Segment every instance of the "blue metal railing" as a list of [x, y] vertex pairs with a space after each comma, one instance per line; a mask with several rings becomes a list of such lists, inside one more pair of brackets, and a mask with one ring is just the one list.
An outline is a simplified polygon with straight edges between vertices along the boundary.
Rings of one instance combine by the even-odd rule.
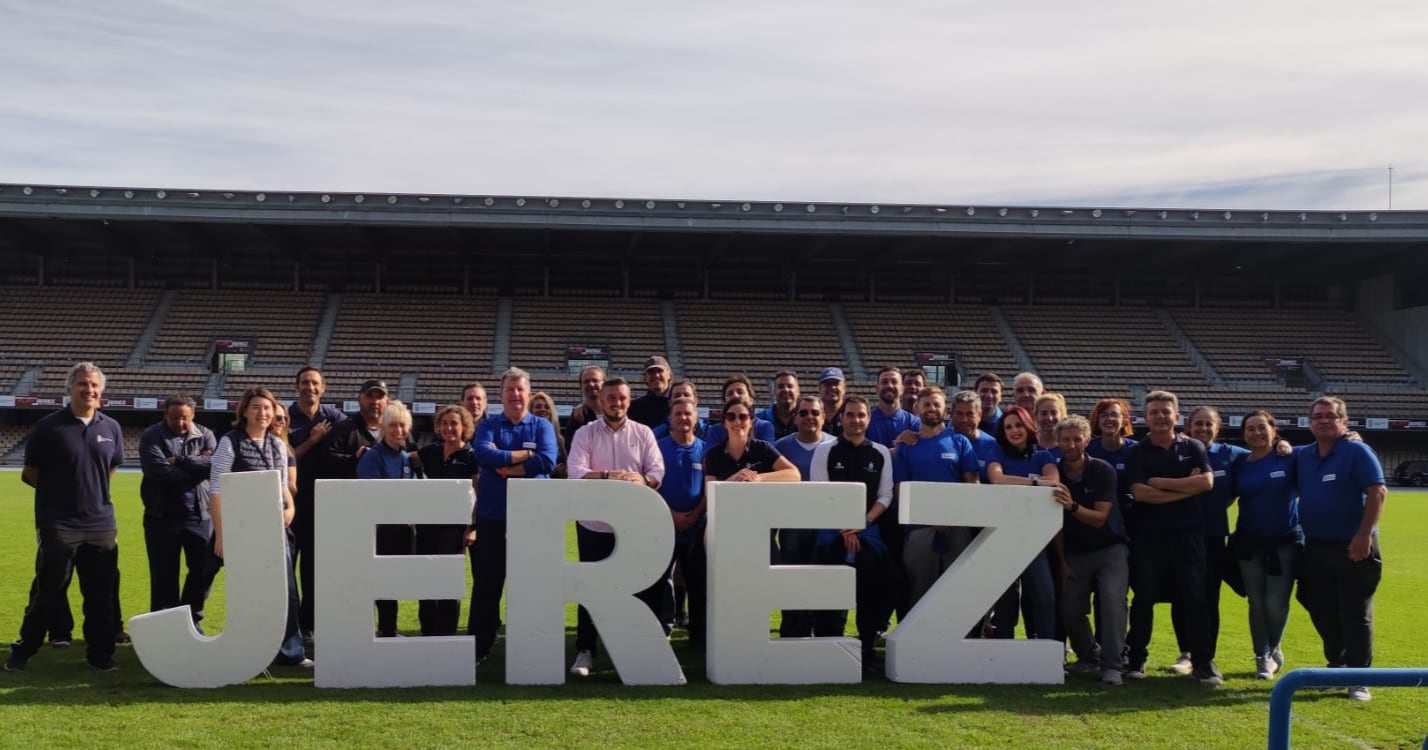
[[[1290, 742], [1292, 699], [1298, 689], [1312, 687], [1421, 687], [1428, 686], [1428, 668], [1314, 668], [1293, 670], [1281, 676], [1271, 692], [1268, 733], [1268, 750], [1288, 750]], [[1423, 747], [1428, 750], [1428, 738]]]

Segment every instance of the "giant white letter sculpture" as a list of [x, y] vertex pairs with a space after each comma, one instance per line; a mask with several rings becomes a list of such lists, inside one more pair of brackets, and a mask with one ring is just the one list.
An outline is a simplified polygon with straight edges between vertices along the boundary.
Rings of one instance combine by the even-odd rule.
[[272, 661], [282, 643], [286, 622], [287, 580], [280, 472], [274, 471], [225, 474], [222, 478], [223, 517], [227, 611], [224, 630], [215, 636], [201, 636], [193, 626], [189, 605], [130, 617], [129, 625], [134, 647], [142, 665], [159, 680], [172, 686], [212, 688], [242, 683], [262, 673]]
[[865, 488], [854, 483], [772, 484], [719, 482], [711, 485], [708, 494], [708, 570], [709, 584], [707, 674], [717, 684], [784, 684], [855, 683], [861, 680], [861, 649], [856, 638], [769, 639], [770, 611], [777, 609], [838, 610], [855, 606], [855, 570], [844, 565], [770, 566], [768, 541], [771, 528], [861, 528], [864, 524]]
[[1049, 488], [909, 482], [899, 486], [899, 521], [904, 524], [980, 526], [982, 531], [887, 638], [887, 674], [892, 681], [920, 683], [985, 683], [1058, 684], [1063, 682], [1063, 645], [1053, 640], [966, 639], [988, 610], [1062, 527], [1062, 510], [1051, 498]]
[[[513, 480], [509, 483], [507, 591], [506, 679], [509, 684], [562, 684], [565, 678], [564, 603], [572, 600], [586, 607], [624, 684], [683, 685], [686, 679], [656, 616], [636, 595], [662, 577], [672, 557], [674, 541], [673, 523], [667, 506], [655, 490], [629, 482], [585, 480], [531, 480]], [[596, 520], [611, 524], [615, 533], [615, 549], [608, 559], [592, 562], [567, 562], [565, 558], [566, 525], [572, 520]]]
[[375, 527], [380, 524], [469, 524], [475, 498], [468, 480], [368, 480], [317, 480], [315, 494], [316, 611], [315, 626], [323, 635], [314, 682], [319, 687], [374, 687], [467, 686], [475, 684], [474, 639], [470, 636], [376, 639], [372, 610], [377, 599], [462, 599], [465, 594], [464, 554], [438, 555], [379, 556], [375, 552]]

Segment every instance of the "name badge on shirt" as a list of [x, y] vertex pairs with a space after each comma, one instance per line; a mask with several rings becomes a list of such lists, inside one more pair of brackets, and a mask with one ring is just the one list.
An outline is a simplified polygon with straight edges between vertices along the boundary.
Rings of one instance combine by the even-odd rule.
[[1213, 471], [1213, 476], [1218, 477], [1222, 477], [1226, 476], [1226, 470], [1222, 469]]
[[1125, 468], [1125, 463], [1121, 462], [1114, 465], [1117, 470], [1124, 470]]
[[692, 463], [692, 469], [698, 471], [702, 471], [703, 469], [702, 463]]
[[958, 454], [955, 452], [946, 452], [941, 454], [941, 458], [946, 460], [957, 461], [958, 459]]
[[1283, 478], [1286, 476], [1286, 472], [1282, 470], [1274, 470], [1268, 475], [1272, 478]]
[[537, 442], [524, 442], [522, 448], [530, 450], [537, 450]]
[[1324, 482], [1329, 482], [1336, 481], [1337, 477], [1336, 473], [1331, 473], [1324, 475], [1321, 481]]

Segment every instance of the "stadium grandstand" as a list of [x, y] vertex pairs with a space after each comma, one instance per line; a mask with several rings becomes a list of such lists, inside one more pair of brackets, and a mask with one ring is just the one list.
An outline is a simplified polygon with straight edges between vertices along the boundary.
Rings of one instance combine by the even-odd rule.
[[1352, 425], [1379, 451], [1387, 467], [1428, 452], [1428, 212], [1325, 212], [647, 200], [517, 196], [246, 192], [0, 185], [0, 462], [18, 462], [28, 424], [63, 403], [65, 370], [76, 360], [93, 360], [109, 375], [106, 410], [124, 423], [131, 444], [170, 392], [193, 394], [203, 407], [199, 420], [219, 428], [244, 388], [262, 384], [289, 401], [297, 368], [314, 363], [327, 373], [330, 402], [353, 401], [360, 381], [381, 376], [422, 415], [457, 399], [465, 382], [493, 384], [507, 366], [519, 365], [566, 411], [580, 399], [574, 371], [591, 362], [638, 382], [644, 357], [660, 353], [709, 394], [733, 371], [750, 374], [767, 404], [774, 372], [794, 368], [810, 391], [820, 368], [837, 365], [849, 374], [849, 392], [869, 392], [878, 367], [923, 365], [945, 386], [970, 385], [983, 370], [1010, 377], [1031, 369], [1083, 415], [1099, 397], [1138, 398], [1162, 386], [1180, 393], [1183, 410], [1204, 402], [1221, 408], [1233, 440], [1242, 414], [1254, 408], [1271, 408], [1295, 440], [1307, 440], [1307, 404], [1318, 394], [1340, 395], [1348, 401]]

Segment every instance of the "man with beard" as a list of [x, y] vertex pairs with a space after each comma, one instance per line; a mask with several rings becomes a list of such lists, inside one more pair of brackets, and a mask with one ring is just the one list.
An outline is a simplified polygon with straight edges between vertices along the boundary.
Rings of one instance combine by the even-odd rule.
[[[880, 520], [890, 508], [893, 493], [892, 462], [887, 448], [867, 439], [867, 427], [871, 418], [869, 403], [860, 396], [849, 396], [844, 405], [844, 432], [834, 443], [821, 445], [816, 449], [811, 462], [810, 479], [816, 482], [836, 481], [861, 483], [865, 489], [865, 524], [864, 528], [819, 531], [818, 558], [825, 564], [852, 563], [856, 569], [856, 594], [857, 628], [862, 650], [862, 665], [865, 672], [881, 672], [884, 660], [873, 650], [880, 633], [888, 620], [892, 608], [888, 593], [901, 591], [890, 548], [879, 539]], [[820, 637], [841, 636], [846, 628], [847, 610], [814, 612], [814, 634]]]
[[[628, 383], [622, 378], [612, 378], [603, 384], [600, 396], [603, 413], [602, 419], [588, 424], [577, 432], [569, 451], [567, 465], [570, 478], [627, 481], [658, 489], [665, 474], [663, 459], [652, 430], [627, 418], [630, 396]], [[615, 548], [616, 540], [613, 528], [602, 521], [582, 520], [577, 523], [577, 542], [580, 562], [591, 562], [608, 558]], [[593, 620], [582, 605], [578, 611], [576, 644], [577, 654], [569, 673], [580, 677], [590, 676], [596, 651], [598, 636]], [[648, 605], [668, 634], [668, 624], [673, 618], [673, 599], [666, 568], [665, 574], [637, 596]]]
[[[798, 426], [794, 410], [800, 396], [800, 386], [796, 372], [790, 370], [783, 370], [776, 374], [774, 385], [774, 401], [773, 405], [756, 413], [755, 417], [773, 424], [775, 442], [797, 432]], [[729, 400], [727, 393], [724, 400]]]
[[889, 366], [881, 369], [878, 374], [877, 383], [878, 403], [872, 413], [867, 432], [867, 438], [890, 449], [903, 431], [918, 431], [921, 426], [916, 416], [902, 409], [900, 405], [902, 392], [902, 373], [898, 368]]
[[[917, 443], [899, 445], [893, 457], [893, 480], [899, 486], [908, 481], [928, 482], [978, 483], [980, 478], [976, 455], [972, 444], [964, 435], [945, 429], [946, 395], [936, 386], [923, 389], [918, 395], [917, 405], [920, 421]], [[903, 558], [908, 580], [908, 610], [913, 607], [972, 540], [972, 529], [965, 527], [939, 527], [910, 525], [905, 528]]]
[[980, 479], [982, 483], [990, 483], [986, 471], [989, 457], [997, 447], [996, 438], [980, 426], [984, 423], [982, 416], [982, 399], [978, 393], [963, 390], [954, 395], [952, 404], [950, 417], [954, 431], [968, 439], [976, 454]]
[[324, 451], [320, 478], [357, 478], [356, 464], [363, 454], [381, 439], [381, 417], [388, 404], [388, 389], [384, 380], [370, 379], [363, 382], [358, 396], [359, 412], [356, 417], [340, 423], [330, 431], [324, 443]]
[[634, 401], [629, 408], [629, 418], [652, 429], [667, 422], [669, 411], [669, 390], [672, 374], [668, 361], [662, 356], [655, 355], [645, 359], [644, 379], [647, 389], [647, 393]]
[[844, 398], [846, 394], [846, 381], [843, 371], [837, 367], [826, 367], [820, 373], [818, 385], [820, 399], [823, 403], [824, 420], [823, 431], [838, 437], [842, 432], [841, 412]]

